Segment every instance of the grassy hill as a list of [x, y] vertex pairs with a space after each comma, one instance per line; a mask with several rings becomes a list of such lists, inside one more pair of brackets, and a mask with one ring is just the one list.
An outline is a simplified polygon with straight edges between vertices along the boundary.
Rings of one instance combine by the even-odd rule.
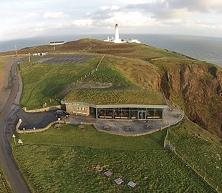
[[[14, 146], [13, 151], [21, 169], [33, 191], [41, 193], [58, 192], [72, 193], [75, 189], [75, 193], [110, 192], [168, 192], [204, 192], [209, 193], [215, 191], [208, 185], [188, 167], [175, 155], [169, 151], [164, 149], [163, 146], [166, 131], [162, 131], [147, 136], [135, 137], [122, 137], [96, 131], [93, 127], [89, 126], [82, 127], [76, 126], [63, 126], [58, 128], [54, 127], [45, 132], [37, 134], [23, 134], [18, 136], [24, 141], [24, 146]], [[131, 180], [137, 183], [136, 189], [129, 188], [126, 184]], [[119, 186], [114, 183], [114, 179], [121, 177], [125, 183]], [[102, 173], [108, 170], [112, 171], [113, 174], [109, 179]]]
[[[137, 44], [116, 44], [104, 42], [98, 40], [86, 39], [65, 43], [67, 44], [56, 46], [56, 51], [53, 51], [53, 47], [49, 46], [41, 46], [32, 48], [20, 49], [19, 54], [42, 52], [47, 52], [55, 54], [67, 53], [70, 54], [81, 53], [88, 54], [90, 53], [100, 57], [106, 55], [104, 63], [111, 63], [107, 67], [100, 69], [103, 75], [97, 73], [93, 74], [90, 78], [96, 81], [106, 81], [111, 76], [103, 77], [110, 73], [113, 77], [108, 81], [116, 84], [121, 76], [120, 83], [126, 86], [128, 83], [135, 86], [140, 89], [144, 89], [149, 92], [151, 96], [156, 95], [157, 99], [156, 103], [161, 103], [161, 95], [164, 95], [168, 100], [181, 107], [186, 113], [189, 118], [203, 128], [219, 136], [222, 136], [222, 115], [220, 109], [222, 109], [222, 70], [218, 67], [171, 51], [155, 48], [147, 45]], [[73, 88], [71, 84], [78, 78], [70, 76], [73, 71], [65, 72], [66, 68], [61, 65], [50, 67], [45, 64], [42, 70], [39, 65], [35, 65], [37, 74], [32, 66], [26, 65], [23, 75], [25, 82], [25, 86], [22, 104], [29, 108], [33, 108], [41, 106], [45, 103], [50, 104], [58, 103], [58, 100], [65, 96], [60, 96], [58, 90], [73, 91], [73, 93], [69, 92], [65, 92], [66, 94], [70, 93], [69, 97], [77, 100], [79, 95], [86, 96], [73, 89], [67, 89], [65, 85], [69, 85], [69, 87]], [[34, 74], [43, 85], [39, 83], [37, 86], [36, 93], [31, 94], [36, 84], [29, 84], [30, 73]], [[67, 75], [60, 84], [60, 79], [54, 79], [60, 74], [56, 73], [60, 68]], [[50, 81], [50, 68], [54, 68], [55, 73], [51, 71], [54, 75]], [[69, 65], [66, 71], [71, 70]], [[118, 71], [117, 79], [114, 78]], [[123, 83], [123, 77], [126, 81]], [[65, 80], [69, 77], [69, 81]], [[98, 92], [100, 97], [101, 92]], [[152, 100], [149, 102], [156, 102]]]
[[[218, 192], [222, 192], [221, 182], [222, 163], [221, 138], [211, 135], [208, 131], [221, 137], [222, 133], [222, 71], [219, 67], [187, 57], [183, 55], [166, 50], [154, 48], [150, 46], [134, 44], [115, 44], [87, 39], [65, 43], [56, 47], [56, 53], [51, 46], [43, 46], [19, 50], [20, 54], [48, 51], [49, 56], [32, 58], [32, 63], [28, 62], [26, 57], [21, 66], [24, 88], [22, 100], [22, 105], [31, 108], [41, 107], [45, 103], [49, 105], [58, 104], [61, 99], [72, 100], [82, 100], [99, 104], [110, 103], [136, 103], [159, 104], [165, 103], [164, 97], [172, 103], [181, 107], [191, 121], [186, 120], [179, 126], [169, 129], [167, 139], [178, 155], [174, 152], [163, 148], [166, 131], [162, 131], [151, 135], [136, 138], [132, 137], [123, 137], [97, 132], [92, 126], [86, 126], [82, 128], [78, 126], [63, 126], [59, 128], [54, 127], [45, 132], [37, 134], [24, 134], [19, 136], [26, 145], [13, 147], [14, 154], [23, 172], [34, 192], [73, 192], [73, 188], [78, 192], [148, 192], [206, 192], [215, 192], [205, 181], [204, 178], [216, 188]], [[120, 186], [115, 185], [113, 181], [116, 177], [121, 177], [126, 181], [133, 180], [139, 184], [134, 190], [127, 187], [126, 183]], [[113, 170], [113, 176], [108, 180], [99, 170], [102, 166], [106, 170]], [[73, 60], [77, 56], [88, 56], [78, 61]], [[197, 175], [194, 170], [202, 176]]]
[[[68, 54], [60, 54], [58, 55], [52, 54], [46, 57], [34, 57], [31, 63], [29, 63], [26, 58], [22, 63], [21, 68], [23, 83], [23, 91], [21, 105], [30, 108], [41, 108], [46, 102], [47, 106], [52, 105], [59, 104], [62, 99], [70, 101], [79, 101], [100, 104], [120, 103], [163, 104], [164, 102], [162, 95], [158, 88], [159, 80], [159, 76], [155, 68], [150, 68], [149, 64], [142, 62], [119, 57], [107, 56], [101, 61], [104, 55], [93, 54], [87, 55], [89, 54], [78, 53]], [[80, 56], [86, 59], [83, 61], [75, 61], [74, 58]], [[149, 67], [149, 73], [142, 70]], [[103, 87], [103, 85], [110, 85], [107, 87]], [[143, 86], [141, 86], [141, 82], [144, 82]], [[84, 89], [81, 85], [85, 85]], [[125, 69], [127, 65], [127, 71]]]

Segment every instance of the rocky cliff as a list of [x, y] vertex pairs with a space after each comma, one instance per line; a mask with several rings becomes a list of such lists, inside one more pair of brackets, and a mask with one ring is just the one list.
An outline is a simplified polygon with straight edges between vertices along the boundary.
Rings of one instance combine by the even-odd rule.
[[218, 67], [208, 64], [193, 62], [195, 63], [177, 65], [177, 68], [169, 69], [165, 68], [165, 72], [163, 74], [161, 83], [161, 87], [163, 91], [166, 98], [181, 106], [185, 111], [188, 118], [194, 122], [198, 124], [203, 128], [208, 130], [221, 137], [222, 137], [222, 71]]

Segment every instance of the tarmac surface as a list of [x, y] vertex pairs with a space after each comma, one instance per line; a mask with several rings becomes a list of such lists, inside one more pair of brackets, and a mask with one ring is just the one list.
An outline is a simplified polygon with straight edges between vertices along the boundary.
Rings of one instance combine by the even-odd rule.
[[[0, 164], [5, 176], [6, 180], [8, 181], [11, 188], [13, 192], [18, 193], [29, 193], [31, 192], [19, 169], [15, 160], [13, 156], [10, 142], [15, 129], [15, 125], [17, 121], [17, 118], [16, 113], [19, 109], [18, 105], [19, 99], [21, 95], [21, 90], [22, 90], [20, 82], [21, 82], [21, 78], [18, 73], [17, 70], [17, 63], [15, 60], [12, 64], [11, 73], [7, 75], [12, 77], [11, 78], [12, 84], [10, 89], [10, 93], [5, 103], [1, 105], [4, 107], [0, 109], [1, 110], [0, 119]], [[3, 90], [0, 94], [0, 95], [4, 95]]]
[[22, 122], [19, 128], [21, 130], [23, 130], [23, 127], [25, 130], [29, 130], [35, 128], [43, 128], [47, 126], [51, 123], [57, 120], [58, 120], [56, 116], [56, 112], [54, 111], [44, 112], [32, 113], [28, 113], [23, 110], [24, 109], [19, 108], [19, 109], [16, 114], [17, 118], [22, 120]]

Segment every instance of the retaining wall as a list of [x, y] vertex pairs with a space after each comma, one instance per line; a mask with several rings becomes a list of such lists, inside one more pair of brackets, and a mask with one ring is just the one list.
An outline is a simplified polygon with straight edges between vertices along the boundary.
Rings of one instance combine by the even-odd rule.
[[24, 111], [29, 113], [44, 112], [55, 110], [61, 109], [61, 105], [56, 105], [58, 106], [53, 106], [37, 109], [29, 110], [28, 111], [26, 107], [23, 108]]
[[68, 124], [64, 121], [55, 121], [51, 123], [50, 124], [43, 128], [35, 129], [21, 130], [17, 129], [16, 132], [20, 134], [30, 133], [34, 133], [46, 131], [48, 129], [52, 126], [56, 124]]

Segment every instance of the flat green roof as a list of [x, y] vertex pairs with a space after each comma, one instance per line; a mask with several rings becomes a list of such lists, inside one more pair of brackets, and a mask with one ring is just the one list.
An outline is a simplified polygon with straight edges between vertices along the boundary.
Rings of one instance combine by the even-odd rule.
[[79, 101], [84, 102], [89, 104], [102, 105], [122, 105], [126, 104], [143, 105], [164, 105], [166, 104], [162, 95], [160, 92], [149, 90], [151, 91], [139, 89], [131, 90], [120, 90], [116, 89], [112, 90], [113, 89], [108, 90], [98, 89], [81, 89], [79, 90], [74, 90], [66, 96], [65, 101], [70, 102], [77, 102]]
[[87, 106], [97, 108], [158, 108], [162, 109], [167, 108], [169, 107], [166, 105], [152, 105], [136, 104], [114, 104], [100, 105], [96, 105], [83, 102], [76, 102], [78, 101], [69, 102], [63, 101], [63, 104], [67, 104], [65, 105], [72, 104], [76, 104], [82, 106]]
[[138, 104], [120, 104], [116, 105], [95, 105], [96, 108], [159, 108], [161, 109], [169, 107], [166, 105], [146, 105], [140, 104], [142, 105]]

